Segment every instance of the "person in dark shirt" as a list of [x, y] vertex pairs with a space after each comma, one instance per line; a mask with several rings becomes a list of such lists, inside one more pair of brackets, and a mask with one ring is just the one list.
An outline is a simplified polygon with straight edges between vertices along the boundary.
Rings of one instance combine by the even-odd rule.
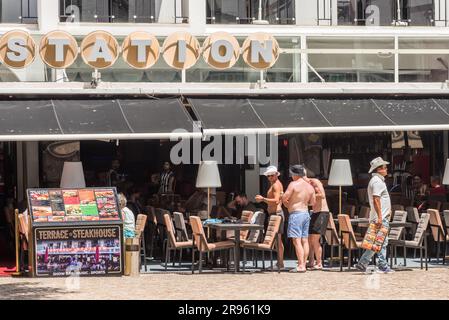
[[254, 212], [257, 211], [256, 205], [248, 200], [247, 195], [244, 193], [237, 193], [232, 201], [228, 203], [226, 208], [222, 208], [226, 211], [226, 216], [230, 217], [234, 217], [238, 219], [240, 219], [243, 211], [250, 211]]
[[441, 185], [441, 181], [440, 177], [436, 176], [432, 176], [431, 179], [431, 187], [428, 192], [429, 192], [429, 200], [444, 202], [448, 201], [447, 200], [445, 186]]

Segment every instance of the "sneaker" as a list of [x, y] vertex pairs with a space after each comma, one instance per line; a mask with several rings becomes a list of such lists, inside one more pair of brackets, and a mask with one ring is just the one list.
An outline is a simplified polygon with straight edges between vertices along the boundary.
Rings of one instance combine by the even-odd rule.
[[367, 267], [364, 265], [359, 263], [358, 262], [355, 266], [356, 269], [362, 272], [366, 272]]
[[396, 272], [389, 267], [388, 266], [381, 268], [380, 266], [377, 270], [377, 273], [383, 273], [385, 274], [392, 273]]

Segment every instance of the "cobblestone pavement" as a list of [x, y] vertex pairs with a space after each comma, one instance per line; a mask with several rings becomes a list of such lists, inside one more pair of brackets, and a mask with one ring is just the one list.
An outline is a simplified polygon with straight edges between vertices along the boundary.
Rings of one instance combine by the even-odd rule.
[[449, 299], [449, 267], [440, 267], [424, 271], [417, 269], [400, 271], [393, 274], [376, 274], [368, 275], [356, 272], [320, 271], [308, 272], [304, 274], [294, 274], [286, 272], [278, 273], [274, 272], [239, 274], [226, 273], [184, 274], [142, 274], [137, 277], [44, 278], [20, 278], [0, 277], [0, 299], [155, 299], [292, 299]]

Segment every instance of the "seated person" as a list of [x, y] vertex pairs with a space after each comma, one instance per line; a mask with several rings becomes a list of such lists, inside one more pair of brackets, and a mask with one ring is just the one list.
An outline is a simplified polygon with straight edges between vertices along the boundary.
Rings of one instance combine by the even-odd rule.
[[248, 200], [246, 193], [236, 193], [234, 200], [228, 203], [226, 207], [221, 206], [212, 210], [211, 217], [222, 219], [226, 217], [231, 218], [235, 218], [240, 219], [243, 211], [251, 211], [253, 212], [258, 211], [256, 205]]
[[135, 218], [133, 213], [130, 209], [126, 207], [127, 201], [126, 197], [123, 193], [119, 193], [119, 201], [120, 209], [122, 214], [123, 222], [124, 234], [124, 238], [131, 238], [135, 237]]
[[412, 205], [418, 208], [419, 211], [425, 210], [427, 205], [426, 204], [427, 199], [428, 191], [427, 185], [423, 183], [422, 179], [420, 175], [416, 175], [413, 177], [412, 184]]
[[189, 213], [201, 211], [203, 210], [207, 210], [207, 192], [202, 189], [197, 189], [187, 200], [184, 204], [184, 208], [180, 208], [180, 211], [185, 212], [189, 212]]
[[431, 179], [431, 187], [428, 192], [429, 194], [429, 200], [439, 201], [442, 202], [446, 202], [447, 200], [446, 195], [446, 191], [445, 186], [441, 185], [441, 181], [440, 177], [436, 176], [432, 176]]

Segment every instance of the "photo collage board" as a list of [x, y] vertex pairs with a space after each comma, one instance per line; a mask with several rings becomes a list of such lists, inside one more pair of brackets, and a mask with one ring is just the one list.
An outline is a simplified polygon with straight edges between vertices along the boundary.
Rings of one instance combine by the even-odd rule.
[[116, 188], [83, 188], [81, 189], [28, 189], [28, 196], [30, 214], [34, 223], [71, 222], [94, 221], [120, 221], [119, 208], [117, 201]]

